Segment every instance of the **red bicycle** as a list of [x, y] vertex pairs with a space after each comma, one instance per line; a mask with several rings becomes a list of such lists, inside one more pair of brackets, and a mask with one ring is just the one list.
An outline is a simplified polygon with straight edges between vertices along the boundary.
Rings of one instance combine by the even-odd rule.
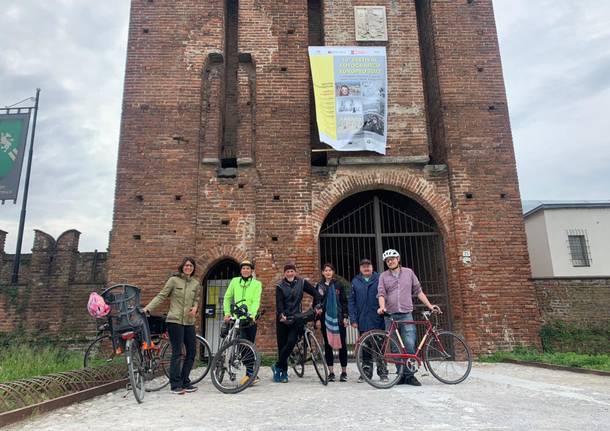
[[[424, 320], [402, 321], [394, 321], [388, 313], [384, 316], [392, 319], [391, 324], [387, 331], [379, 330], [373, 330], [363, 334], [357, 342], [356, 349], [356, 361], [360, 373], [367, 382], [376, 388], [385, 389], [394, 386], [400, 379], [404, 372], [408, 370], [414, 373], [423, 365], [433, 376], [443, 383], [448, 384], [457, 384], [465, 380], [471, 371], [472, 363], [472, 356], [469, 348], [463, 338], [452, 332], [438, 329], [436, 321], [432, 324], [430, 317], [433, 313], [429, 311], [422, 312]], [[414, 354], [409, 354], [399, 332], [400, 325], [423, 325], [426, 331], [418, 345]]]

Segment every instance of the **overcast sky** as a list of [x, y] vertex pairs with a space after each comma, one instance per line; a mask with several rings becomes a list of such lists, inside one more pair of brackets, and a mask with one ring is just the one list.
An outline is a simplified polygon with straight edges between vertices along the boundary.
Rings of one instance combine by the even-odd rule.
[[[101, 2], [86, 0], [0, 0], [2, 39], [0, 53], [0, 106], [6, 106], [34, 94], [36, 86], [42, 89], [23, 250], [31, 250], [34, 229], [40, 229], [56, 237], [72, 227], [82, 232], [80, 251], [106, 250], [111, 225], [129, 10], [128, 0], [105, 0]], [[610, 0], [494, 0], [522, 195], [523, 199], [583, 200], [610, 199], [610, 121], [608, 117], [610, 92]], [[16, 206], [11, 203], [0, 206], [0, 229], [9, 232], [6, 251], [14, 254], [21, 200]]]

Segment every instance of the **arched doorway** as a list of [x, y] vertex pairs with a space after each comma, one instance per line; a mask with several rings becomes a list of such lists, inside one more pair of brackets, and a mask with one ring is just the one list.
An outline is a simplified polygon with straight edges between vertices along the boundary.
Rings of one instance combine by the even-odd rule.
[[219, 333], [223, 318], [223, 299], [228, 286], [231, 279], [239, 275], [239, 267], [238, 263], [231, 259], [225, 259], [215, 264], [208, 272], [205, 277], [203, 283], [204, 311], [202, 314], [202, 332], [209, 343], [213, 353], [217, 351], [219, 340]]
[[[359, 259], [368, 258], [374, 263], [376, 271], [380, 272], [384, 270], [382, 255], [383, 251], [392, 247], [400, 252], [402, 265], [413, 269], [421, 282], [424, 291], [432, 303], [438, 304], [445, 312], [442, 318], [444, 327], [449, 329], [451, 324], [442, 236], [436, 222], [426, 209], [414, 200], [396, 192], [381, 190], [374, 190], [355, 194], [345, 199], [335, 206], [328, 215], [321, 228], [319, 237], [320, 263], [330, 262], [334, 264], [338, 274], [350, 280], [359, 272]], [[416, 303], [416, 310], [424, 306]]]

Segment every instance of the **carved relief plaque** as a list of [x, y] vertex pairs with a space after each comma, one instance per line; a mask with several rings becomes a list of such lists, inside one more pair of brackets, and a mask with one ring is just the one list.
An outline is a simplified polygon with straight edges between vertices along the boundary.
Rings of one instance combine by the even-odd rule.
[[387, 32], [386, 10], [385, 6], [359, 6], [354, 8], [356, 35], [356, 41], [388, 41]]

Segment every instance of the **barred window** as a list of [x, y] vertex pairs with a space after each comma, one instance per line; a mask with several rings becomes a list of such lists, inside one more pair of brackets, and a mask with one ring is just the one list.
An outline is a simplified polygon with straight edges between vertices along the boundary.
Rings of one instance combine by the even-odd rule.
[[568, 244], [573, 267], [589, 267], [591, 262], [589, 245], [586, 231], [582, 230], [570, 230], [568, 233]]

